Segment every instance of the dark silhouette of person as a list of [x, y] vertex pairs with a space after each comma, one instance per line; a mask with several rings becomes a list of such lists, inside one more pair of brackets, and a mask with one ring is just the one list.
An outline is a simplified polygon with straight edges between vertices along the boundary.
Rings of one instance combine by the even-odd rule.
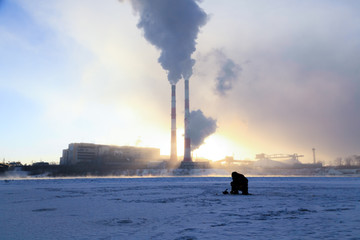
[[239, 194], [239, 191], [241, 191], [243, 195], [248, 195], [248, 179], [242, 174], [236, 172], [232, 172], [232, 179], [233, 181], [231, 183], [231, 190], [230, 194]]

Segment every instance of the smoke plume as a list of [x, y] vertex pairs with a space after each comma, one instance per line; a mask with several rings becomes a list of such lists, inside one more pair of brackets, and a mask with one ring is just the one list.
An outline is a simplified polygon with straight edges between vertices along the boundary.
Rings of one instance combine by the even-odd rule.
[[191, 111], [190, 115], [189, 130], [190, 128], [191, 149], [194, 150], [200, 147], [204, 142], [205, 138], [209, 136], [215, 132], [217, 127], [217, 122], [214, 118], [204, 116], [203, 112], [201, 110]]
[[217, 74], [216, 81], [216, 91], [219, 95], [224, 96], [226, 95], [228, 91], [232, 89], [233, 85], [238, 79], [239, 75], [242, 70], [241, 65], [237, 64], [231, 59], [226, 56], [222, 50], [215, 50], [214, 54], [220, 67], [220, 68]]
[[140, 14], [140, 18], [137, 27], [143, 30], [145, 39], [158, 48], [161, 52], [158, 61], [167, 72], [170, 83], [175, 84], [183, 77], [187, 79], [192, 75], [192, 68], [195, 62], [191, 57], [192, 53], [196, 50], [196, 41], [199, 30], [207, 21], [207, 14], [197, 5], [196, 0], [130, 0], [135, 11]]

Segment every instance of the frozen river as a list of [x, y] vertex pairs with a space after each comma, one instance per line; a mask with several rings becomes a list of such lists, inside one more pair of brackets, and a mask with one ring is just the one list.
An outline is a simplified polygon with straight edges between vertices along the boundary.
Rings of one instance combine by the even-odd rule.
[[249, 192], [253, 194], [248, 196], [223, 195], [222, 191], [229, 187], [231, 178], [209, 177], [191, 177], [185, 178], [176, 177], [172, 178], [94, 178], [74, 179], [0, 180], [0, 239], [343, 239], [360, 239], [360, 178], [325, 178], [257, 177], [249, 178]]

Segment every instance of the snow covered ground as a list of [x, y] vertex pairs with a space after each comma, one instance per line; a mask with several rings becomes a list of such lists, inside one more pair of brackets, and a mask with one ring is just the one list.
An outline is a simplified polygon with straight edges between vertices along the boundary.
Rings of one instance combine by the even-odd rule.
[[94, 178], [72, 179], [0, 180], [0, 239], [343, 239], [360, 239], [360, 178], [272, 177], [257, 177], [249, 178], [249, 191], [254, 195], [244, 196], [223, 195], [222, 191], [229, 187], [230, 178], [218, 177], [173, 177], [171, 178]]

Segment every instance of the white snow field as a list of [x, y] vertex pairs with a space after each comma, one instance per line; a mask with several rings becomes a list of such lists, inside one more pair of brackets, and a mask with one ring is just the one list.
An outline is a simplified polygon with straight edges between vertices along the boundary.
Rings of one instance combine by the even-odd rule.
[[229, 187], [231, 178], [217, 177], [163, 177], [161, 178], [97, 178], [63, 179], [11, 180], [0, 180], [0, 239], [208, 239], [360, 239], [360, 178], [304, 177], [249, 177], [249, 192], [254, 195], [223, 195], [222, 191]]

